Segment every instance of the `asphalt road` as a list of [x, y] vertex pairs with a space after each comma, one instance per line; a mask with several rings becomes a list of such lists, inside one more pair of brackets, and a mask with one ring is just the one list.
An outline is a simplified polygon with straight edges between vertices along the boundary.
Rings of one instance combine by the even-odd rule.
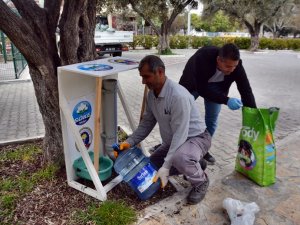
[[[264, 51], [253, 53], [246, 51], [241, 51], [241, 57], [256, 99], [257, 105], [259, 108], [280, 107], [280, 115], [277, 124], [276, 135], [279, 140], [294, 132], [300, 129], [300, 77], [300, 53], [289, 51]], [[165, 57], [162, 57], [166, 64], [166, 73], [168, 77], [176, 81], [178, 81], [188, 58], [196, 51], [194, 50], [176, 50], [179, 54], [186, 55], [183, 57], [174, 59]], [[240, 121], [240, 115], [227, 109], [227, 108], [224, 104], [219, 122], [226, 124], [227, 118], [234, 123]], [[239, 97], [237, 89], [235, 85], [232, 85], [229, 96]], [[199, 99], [199, 107], [202, 107], [201, 99]], [[132, 53], [129, 53], [125, 55], [130, 57]], [[134, 73], [138, 78], [138, 72], [136, 71]], [[141, 81], [137, 78], [137, 84]], [[137, 91], [134, 96], [139, 95]], [[120, 78], [122, 82], [122, 74]]]
[[[300, 103], [299, 99], [300, 93], [300, 53], [289, 51], [264, 51], [256, 53], [252, 53], [245, 51], [241, 51], [242, 59], [256, 98], [258, 107], [270, 107], [275, 106], [280, 108], [280, 114], [275, 135], [279, 140], [300, 129]], [[30, 138], [43, 135], [43, 126], [42, 121], [35, 98], [33, 88], [31, 82], [0, 82], [0, 142], [10, 141], [15, 139]], [[140, 108], [143, 90], [137, 69], [123, 73], [118, 74], [120, 82], [129, 102], [129, 107], [133, 113], [134, 117], [138, 120], [140, 113]], [[241, 122], [241, 113], [230, 111], [224, 104], [220, 118], [220, 126], [216, 134], [216, 138], [220, 138], [226, 140], [236, 140]], [[174, 50], [178, 55], [161, 57], [166, 65], [166, 73], [169, 78], [178, 81], [188, 58], [196, 51], [192, 49], [184, 49], [182, 50]], [[138, 59], [142, 59], [145, 55], [155, 53], [157, 50], [140, 50], [125, 53], [123, 56]], [[147, 140], [147, 144], [150, 146], [160, 141], [158, 132], [153, 132]], [[127, 120], [124, 116], [124, 113], [121, 108], [118, 113], [120, 124], [128, 125]], [[230, 96], [239, 96], [234, 84], [230, 92]], [[203, 112], [201, 98], [197, 100]], [[228, 143], [228, 147], [233, 143]]]

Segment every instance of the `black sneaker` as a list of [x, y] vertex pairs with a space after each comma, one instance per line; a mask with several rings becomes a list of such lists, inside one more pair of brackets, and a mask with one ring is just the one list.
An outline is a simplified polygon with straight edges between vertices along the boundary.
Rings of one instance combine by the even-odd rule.
[[207, 175], [207, 180], [202, 182], [198, 185], [192, 188], [192, 189], [189, 194], [187, 198], [187, 202], [190, 204], [196, 204], [200, 202], [204, 199], [205, 196], [209, 185], [209, 181]]
[[207, 163], [206, 160], [202, 159], [199, 161], [199, 162], [201, 166], [201, 168], [204, 172], [207, 167]]
[[160, 144], [156, 145], [155, 146], [150, 148], [149, 151], [150, 153], [154, 153], [157, 149], [158, 148], [162, 145]]
[[216, 161], [214, 157], [208, 152], [207, 152], [206, 156], [205, 154], [203, 158], [208, 162], [210, 163], [208, 164], [214, 164]]

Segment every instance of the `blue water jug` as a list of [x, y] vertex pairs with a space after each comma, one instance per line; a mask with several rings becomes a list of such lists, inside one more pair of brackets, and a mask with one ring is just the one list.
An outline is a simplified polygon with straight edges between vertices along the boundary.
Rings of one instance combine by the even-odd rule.
[[[117, 173], [123, 176], [123, 180], [137, 193], [138, 197], [142, 200], [147, 200], [159, 189], [160, 185], [160, 179], [155, 183], [152, 181], [157, 172], [155, 166], [151, 163], [149, 158], [144, 155], [140, 148], [133, 147], [129, 149], [122, 151], [117, 158], [114, 165], [114, 168]], [[118, 145], [113, 145], [114, 150], [119, 147]]]

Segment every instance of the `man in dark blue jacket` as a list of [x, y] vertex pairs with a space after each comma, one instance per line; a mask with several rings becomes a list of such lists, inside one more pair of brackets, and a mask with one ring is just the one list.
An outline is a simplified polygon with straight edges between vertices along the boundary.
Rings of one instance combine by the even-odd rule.
[[[196, 52], [188, 61], [181, 77], [179, 83], [187, 89], [196, 99], [200, 96], [204, 98], [205, 110], [205, 121], [208, 130], [212, 137], [217, 127], [217, 120], [221, 109], [221, 105], [224, 104], [228, 106], [231, 110], [236, 110], [243, 106], [243, 105], [249, 107], [256, 108], [256, 105], [254, 96], [241, 60], [239, 50], [236, 45], [229, 43], [220, 48], [212, 46], [207, 47], [203, 47]], [[241, 96], [241, 101], [240, 99], [228, 97], [229, 89], [233, 82], [236, 82], [238, 90]], [[204, 157], [208, 162], [213, 163], [215, 162], [214, 157], [208, 153]]]

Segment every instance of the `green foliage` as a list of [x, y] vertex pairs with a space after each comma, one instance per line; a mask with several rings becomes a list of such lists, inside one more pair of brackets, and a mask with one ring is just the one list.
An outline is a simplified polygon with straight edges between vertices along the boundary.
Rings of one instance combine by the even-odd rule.
[[259, 48], [262, 49], [268, 49], [268, 47], [270, 44], [272, 40], [273, 39], [265, 38], [260, 38], [259, 43]]
[[251, 44], [251, 42], [250, 38], [242, 37], [237, 37], [234, 39], [234, 43], [238, 46], [239, 49], [249, 49]]
[[221, 47], [225, 44], [225, 39], [221, 37], [214, 37], [213, 39], [212, 37], [212, 42], [210, 43], [214, 46]]
[[[204, 46], [208, 46], [212, 45], [220, 47], [226, 43], [234, 43], [241, 49], [250, 49], [251, 39], [247, 37], [206, 37], [190, 36], [176, 35], [170, 37], [170, 49], [180, 49], [192, 47], [192, 48], [197, 49]], [[266, 49], [279, 50], [283, 49], [300, 50], [300, 39], [286, 39], [282, 38], [278, 39], [260, 38], [259, 47], [261, 49]], [[158, 43], [158, 37], [153, 35], [137, 35], [135, 40], [143, 40], [135, 43], [141, 43], [136, 46], [149, 47], [156, 46]], [[171, 50], [166, 49], [162, 54], [169, 55], [173, 54]], [[4, 156], [0, 155], [0, 159]]]
[[193, 36], [191, 39], [191, 44], [192, 48], [197, 49], [200, 47], [205, 46], [207, 46], [211, 45], [211, 38], [207, 37], [201, 37]]
[[201, 30], [203, 26], [202, 25], [204, 24], [202, 24], [200, 16], [196, 14], [191, 14], [191, 26], [197, 31], [201, 31]]
[[10, 225], [13, 218], [13, 212], [16, 205], [16, 201], [18, 197], [16, 194], [11, 193], [3, 194], [1, 192], [0, 199], [0, 224], [3, 225]]
[[261, 38], [259, 42], [259, 48], [262, 49], [280, 50], [285, 49], [297, 50], [300, 49], [300, 39], [277, 39]]
[[11, 160], [15, 161], [19, 160], [26, 161], [30, 161], [34, 160], [35, 156], [42, 153], [42, 150], [38, 147], [34, 145], [26, 145], [28, 146], [21, 148], [23, 149], [19, 149], [12, 151], [4, 151], [0, 152], [0, 160]]
[[286, 49], [287, 49], [288, 45], [287, 46], [287, 41], [284, 39], [273, 39], [272, 44], [270, 47], [271, 47], [271, 49], [281, 50]]
[[158, 36], [154, 35], [153, 34], [152, 39], [153, 47], [157, 47], [159, 44], [159, 40]]
[[210, 23], [210, 30], [208, 31], [215, 32], [225, 32], [234, 31], [236, 30], [235, 25], [235, 23], [230, 21], [229, 17], [224, 14], [223, 11], [218, 11], [215, 15]]
[[83, 224], [107, 225], [126, 225], [131, 224], [137, 220], [137, 216], [134, 210], [125, 203], [121, 201], [105, 201], [98, 206], [94, 204], [88, 207], [87, 211], [79, 211], [75, 213], [73, 219], [72, 223]]
[[117, 134], [118, 138], [118, 142], [121, 143], [119, 142], [123, 142], [128, 138], [128, 134], [124, 131], [125, 130], [121, 128], [123, 127], [118, 126]]
[[151, 49], [153, 46], [153, 39], [152, 37], [154, 36], [150, 35], [144, 35], [143, 38], [141, 45], [146, 49]]
[[1, 196], [0, 205], [1, 208], [6, 209], [12, 209], [15, 205], [16, 200], [18, 196], [15, 194], [8, 194]]
[[203, 19], [201, 19], [198, 15], [194, 14], [191, 15], [191, 23], [192, 27], [194, 27], [196, 31], [200, 31], [215, 32], [228, 32], [235, 31], [239, 25], [236, 21], [230, 18], [229, 16], [225, 15], [223, 11], [219, 11], [211, 17]]
[[173, 49], [185, 49], [189, 47], [189, 36], [177, 35], [173, 36], [171, 36], [170, 39], [170, 48]]
[[141, 35], [134, 35], [133, 38], [133, 42], [129, 43], [129, 45], [132, 49], [136, 49], [137, 46], [141, 45]]
[[[32, 173], [22, 172], [15, 176], [10, 176], [1, 180], [0, 181], [0, 220], [3, 221], [1, 224], [12, 224], [11, 222], [13, 217], [14, 209], [19, 198], [23, 198], [26, 193], [31, 192], [36, 185], [46, 180], [52, 180], [56, 173], [59, 168], [57, 165], [49, 165], [37, 171], [33, 171]], [[26, 145], [12, 151], [0, 151], [0, 170], [5, 170], [4, 166], [9, 164], [7, 163], [25, 163], [32, 162], [37, 159], [38, 155], [43, 154], [40, 148], [34, 145]]]
[[170, 48], [166, 48], [168, 49], [161, 50], [160, 55], [174, 55], [171, 50]]
[[287, 43], [288, 49], [296, 50], [300, 50], [300, 39], [287, 39]]
[[55, 175], [59, 168], [58, 165], [52, 164], [38, 171], [32, 175], [31, 180], [34, 183], [38, 183], [40, 181], [48, 180], [52, 180], [55, 176]]

